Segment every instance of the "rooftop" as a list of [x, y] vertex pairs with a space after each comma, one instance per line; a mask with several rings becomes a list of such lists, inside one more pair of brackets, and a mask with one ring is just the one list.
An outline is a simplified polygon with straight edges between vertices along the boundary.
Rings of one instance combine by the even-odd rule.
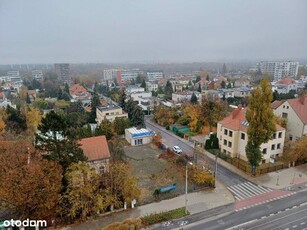
[[81, 139], [78, 143], [80, 144], [84, 154], [88, 159], [88, 161], [92, 161], [104, 159], [107, 159], [111, 157], [110, 154], [109, 149], [106, 138], [105, 136], [94, 136], [96, 137], [92, 137]]
[[[247, 132], [247, 128], [249, 124], [246, 120], [245, 116], [246, 110], [247, 109], [240, 107], [242, 106], [238, 106], [238, 108], [234, 109], [230, 115], [226, 117], [221, 121], [219, 123], [223, 125], [223, 126], [232, 130], [238, 131], [239, 130], [245, 132]], [[276, 125], [276, 131], [280, 131], [284, 130], [284, 128], [277, 124]]]
[[105, 111], [117, 109], [121, 109], [121, 107], [117, 105], [113, 104], [109, 104], [105, 106], [101, 106], [97, 107], [100, 111]]

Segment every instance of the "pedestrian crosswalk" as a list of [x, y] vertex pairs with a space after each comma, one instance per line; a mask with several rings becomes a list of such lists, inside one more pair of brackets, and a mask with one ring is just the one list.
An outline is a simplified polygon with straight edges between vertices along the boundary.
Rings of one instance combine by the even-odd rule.
[[238, 184], [231, 186], [227, 187], [229, 191], [233, 193], [236, 200], [244, 200], [249, 198], [255, 196], [269, 192], [270, 192], [273, 190], [269, 188], [265, 188], [259, 185], [254, 184], [250, 182], [246, 182], [244, 183]]

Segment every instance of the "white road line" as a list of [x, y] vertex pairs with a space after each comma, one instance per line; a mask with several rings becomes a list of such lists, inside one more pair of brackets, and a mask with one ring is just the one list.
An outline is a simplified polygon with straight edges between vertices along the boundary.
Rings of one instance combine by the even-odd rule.
[[246, 195], [241, 191], [237, 189], [239, 188], [232, 187], [231, 186], [231, 190], [235, 195], [240, 196], [241, 199], [246, 199], [247, 198]]
[[241, 199], [246, 199], [243, 197], [241, 197], [243, 196], [235, 192], [232, 188], [228, 187], [228, 189], [238, 197]]
[[301, 224], [300, 222], [300, 225], [304, 225], [305, 223], [306, 222], [302, 222]]
[[251, 197], [255, 195], [256, 194], [254, 194], [249, 191], [245, 189], [247, 188], [245, 188], [240, 184], [236, 186], [238, 187], [237, 188], [241, 190], [239, 191], [241, 191], [247, 195], [247, 197]]
[[252, 184], [253, 185], [251, 185], [247, 183], [245, 183], [245, 186], [251, 189], [253, 190], [251, 191], [253, 191], [258, 195], [265, 193], [263, 191], [259, 189], [259, 187]]
[[292, 228], [296, 228], [297, 226], [298, 225], [294, 225], [293, 227], [292, 225]]

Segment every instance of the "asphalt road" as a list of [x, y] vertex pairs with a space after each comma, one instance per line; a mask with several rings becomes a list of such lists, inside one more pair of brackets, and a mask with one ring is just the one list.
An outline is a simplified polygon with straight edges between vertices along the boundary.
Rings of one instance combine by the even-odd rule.
[[[307, 191], [304, 191], [283, 199], [274, 201], [238, 212], [234, 212], [228, 215], [209, 221], [205, 219], [195, 222], [190, 219], [189, 223], [183, 228], [186, 230], [190, 229], [193, 230], [215, 230], [226, 229], [231, 230], [238, 229], [242, 230], [249, 229], [257, 230], [261, 229], [265, 230], [270, 229], [307, 229]], [[185, 219], [180, 220], [184, 221]]]
[[[156, 132], [160, 132], [161, 135], [163, 139], [163, 143], [170, 147], [174, 147], [172, 146], [177, 145], [184, 151], [182, 152], [188, 155], [192, 157], [194, 153], [195, 155], [194, 145], [186, 140], [175, 135], [171, 132], [151, 121], [150, 122], [151, 117], [146, 117], [145, 121], [146, 127]], [[230, 186], [238, 184], [247, 182], [247, 180], [234, 173], [226, 168], [219, 164], [218, 165], [217, 176], [217, 180], [218, 180], [227, 186]], [[215, 170], [215, 161], [214, 161], [200, 153], [197, 156], [198, 161], [209, 162], [211, 170]]]

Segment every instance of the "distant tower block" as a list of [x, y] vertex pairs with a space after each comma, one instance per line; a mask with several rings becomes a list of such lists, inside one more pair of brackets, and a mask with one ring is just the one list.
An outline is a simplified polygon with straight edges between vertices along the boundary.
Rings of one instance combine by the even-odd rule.
[[63, 79], [68, 79], [69, 77], [70, 72], [70, 68], [68, 63], [56, 63], [55, 65], [54, 63], [55, 71], [60, 78]]

